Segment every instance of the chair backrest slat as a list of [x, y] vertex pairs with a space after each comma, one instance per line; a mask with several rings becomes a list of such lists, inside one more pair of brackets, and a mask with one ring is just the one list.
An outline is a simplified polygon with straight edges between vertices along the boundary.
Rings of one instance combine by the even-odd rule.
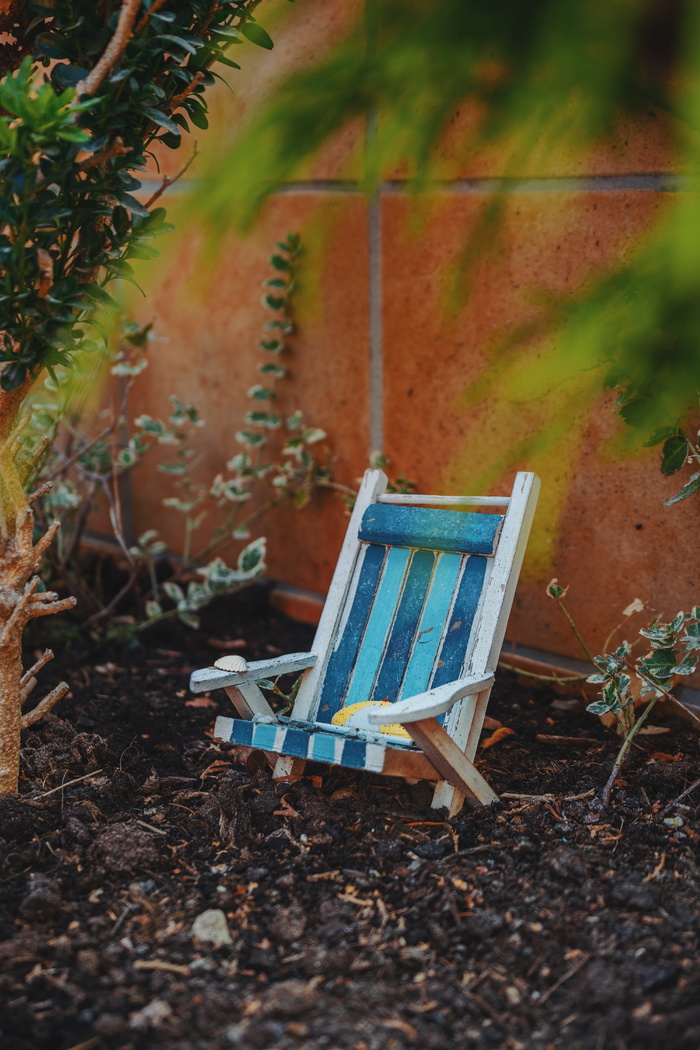
[[328, 723], [342, 704], [343, 696], [360, 647], [374, 602], [386, 555], [386, 547], [379, 545], [368, 545], [360, 553], [360, 558], [355, 569], [355, 578], [348, 597], [349, 612], [345, 621], [341, 621], [335, 646], [330, 657], [321, 690], [316, 720]]
[[438, 656], [446, 631], [450, 611], [463, 562], [463, 557], [455, 553], [440, 553], [438, 558], [411, 655], [404, 678], [399, 697], [401, 699], [419, 694], [429, 687]]
[[487, 558], [476, 556], [469, 556], [466, 560], [452, 609], [431, 685], [436, 687], [458, 679], [464, 662], [471, 633], [482, 593], [487, 564]]
[[363, 516], [358, 536], [361, 541], [413, 548], [423, 548], [435, 551], [449, 551], [494, 556], [503, 519], [501, 515], [407, 506], [386, 505], [375, 502], [369, 505]]
[[395, 701], [398, 697], [401, 684], [412, 649], [423, 607], [434, 568], [436, 556], [434, 552], [422, 549], [413, 554], [393, 622], [377, 672], [373, 690], [366, 699]]
[[[388, 637], [396, 614], [412, 552], [407, 548], [392, 547], [388, 551], [384, 571], [350, 679], [345, 697], [340, 706], [370, 700], [376, 676], [384, 654]], [[336, 683], [340, 687], [342, 699], [343, 683]]]

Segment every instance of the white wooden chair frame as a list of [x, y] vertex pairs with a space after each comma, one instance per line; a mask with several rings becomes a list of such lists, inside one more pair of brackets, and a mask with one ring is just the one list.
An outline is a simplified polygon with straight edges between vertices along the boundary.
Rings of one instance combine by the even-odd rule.
[[[382, 773], [437, 781], [432, 806], [447, 808], [451, 816], [459, 811], [465, 798], [473, 804], [490, 804], [498, 797], [473, 764], [537, 500], [540, 480], [532, 473], [518, 473], [510, 497], [457, 497], [386, 494], [387, 477], [379, 470], [365, 472], [311, 651], [251, 663], [242, 674], [207, 668], [192, 673], [191, 688], [195, 693], [222, 687], [230, 698], [240, 719], [277, 723], [277, 719], [256, 681], [300, 670], [303, 676], [292, 713], [293, 722], [313, 724], [318, 712], [319, 698], [334, 640], [337, 636], [361, 545], [357, 535], [365, 512], [371, 503], [402, 504], [436, 507], [506, 508], [495, 554], [490, 561], [461, 674], [457, 680], [391, 704], [391, 723], [401, 723], [418, 747], [385, 747]], [[306, 759], [270, 752], [276, 778], [302, 773]], [[218, 718], [214, 734], [228, 740], [233, 719]], [[388, 718], [386, 707], [369, 712], [369, 722], [379, 728]], [[363, 738], [382, 742], [382, 738], [368, 733]], [[437, 719], [445, 713], [444, 727]], [[342, 734], [342, 729], [324, 726]]]

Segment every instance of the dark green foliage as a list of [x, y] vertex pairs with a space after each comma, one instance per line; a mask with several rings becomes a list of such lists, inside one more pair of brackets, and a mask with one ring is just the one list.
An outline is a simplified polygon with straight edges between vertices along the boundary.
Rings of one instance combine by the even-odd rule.
[[211, 68], [230, 45], [243, 43], [243, 36], [267, 48], [273, 43], [252, 17], [258, 0], [170, 0], [163, 7], [146, 0], [138, 8], [131, 38], [98, 86], [86, 88], [86, 80], [114, 36], [122, 5], [108, 0], [57, 0], [44, 4], [36, 0], [25, 5], [31, 20], [16, 48], [19, 58], [31, 41], [32, 52], [0, 84], [0, 211], [0, 332], [1, 388], [11, 390], [40, 369], [68, 363], [72, 350], [89, 347], [84, 321], [95, 305], [117, 305], [103, 286], [115, 278], [134, 280], [130, 260], [151, 258], [158, 254], [149, 242], [168, 229], [164, 209], [139, 202], [134, 195], [140, 186], [137, 175], [146, 165], [150, 147], [158, 140], [175, 149], [190, 126], [207, 127], [205, 92], [218, 76]]

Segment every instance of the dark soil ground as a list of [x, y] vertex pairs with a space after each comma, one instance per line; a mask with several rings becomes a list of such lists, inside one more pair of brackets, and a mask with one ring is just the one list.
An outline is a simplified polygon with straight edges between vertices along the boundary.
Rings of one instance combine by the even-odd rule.
[[466, 811], [450, 822], [429, 807], [429, 789], [375, 776], [310, 766], [305, 778], [275, 784], [255, 760], [211, 740], [214, 716], [230, 712], [225, 694], [194, 700], [187, 690], [188, 673], [223, 653], [215, 644], [244, 638], [247, 659], [306, 648], [313, 631], [269, 611], [261, 588], [218, 605], [198, 634], [172, 625], [150, 636], [139, 651], [104, 650], [73, 641], [41, 676], [45, 686], [66, 676], [72, 693], [24, 739], [22, 793], [0, 803], [0, 1047], [129, 1050], [222, 1050], [260, 1048], [279, 1050], [479, 1047], [572, 1050], [697, 1049], [700, 1045], [700, 789], [664, 817], [663, 808], [698, 776], [699, 736], [684, 722], [653, 716], [665, 733], [641, 736], [607, 811], [596, 801], [616, 750], [616, 736], [583, 711], [583, 703], [499, 674], [489, 716], [514, 732], [480, 752], [479, 767], [504, 798], [496, 807]]

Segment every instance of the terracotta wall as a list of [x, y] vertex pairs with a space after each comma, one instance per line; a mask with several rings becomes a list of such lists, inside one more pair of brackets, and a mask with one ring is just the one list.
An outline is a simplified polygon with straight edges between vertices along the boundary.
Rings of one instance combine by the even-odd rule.
[[[410, 196], [399, 172], [391, 172], [376, 198], [368, 203], [357, 189], [363, 130], [355, 125], [333, 141], [303, 177], [273, 197], [250, 237], [228, 236], [214, 266], [205, 273], [196, 261], [197, 234], [182, 228], [160, 244], [165, 266], [143, 272], [149, 296], [139, 315], [154, 322], [159, 339], [141, 383], [138, 410], [163, 412], [170, 392], [197, 403], [208, 424], [200, 433], [201, 471], [216, 473], [236, 449], [234, 437], [247, 406], [245, 392], [256, 380], [257, 340], [264, 315], [259, 298], [272, 242], [294, 229], [311, 248], [296, 303], [297, 330], [288, 364], [294, 377], [280, 408], [303, 408], [310, 422], [327, 429], [336, 478], [350, 484], [364, 471], [371, 450], [382, 447], [391, 459], [391, 472], [408, 474], [422, 491], [462, 492], [492, 453], [522, 439], [546, 407], [528, 400], [510, 405], [506, 414], [489, 402], [466, 410], [463, 393], [487, 366], [489, 342], [531, 315], [536, 294], [577, 290], [605, 263], [623, 256], [663, 208], [673, 187], [666, 118], [652, 110], [585, 157], [534, 154], [507, 196], [502, 231], [469, 278], [469, 294], [455, 315], [445, 308], [464, 237], [487, 203], [493, 177], [502, 171], [509, 152], [504, 145], [467, 161], [457, 156], [447, 135], [443, 154], [453, 185], [427, 202]], [[660, 614], [670, 614], [699, 600], [695, 568], [698, 501], [667, 509], [661, 504], [678, 486], [658, 473], [656, 450], [622, 463], [609, 449], [616, 423], [608, 398], [591, 414], [570, 405], [570, 427], [551, 451], [536, 458], [543, 482], [543, 497], [507, 637], [514, 643], [553, 653], [579, 655], [568, 629], [543, 591], [552, 575], [571, 587], [569, 603], [594, 647], [599, 646], [633, 598], [649, 599]], [[205, 150], [218, 149], [222, 139], [264, 95], [280, 72], [317, 54], [341, 33], [359, 6], [352, 0], [308, 0], [275, 33], [275, 52], [246, 49], [244, 70], [232, 80], [236, 95], [217, 95], [214, 128], [201, 138]], [[341, 502], [326, 493], [300, 514], [287, 513], [267, 522], [270, 576], [320, 594], [327, 588], [346, 522]], [[133, 492], [135, 531], [156, 526], [175, 547], [179, 536], [159, 503], [168, 490], [164, 475], [145, 471]], [[189, 191], [186, 182], [164, 200], [176, 213]], [[513, 461], [497, 489], [533, 460]]]

